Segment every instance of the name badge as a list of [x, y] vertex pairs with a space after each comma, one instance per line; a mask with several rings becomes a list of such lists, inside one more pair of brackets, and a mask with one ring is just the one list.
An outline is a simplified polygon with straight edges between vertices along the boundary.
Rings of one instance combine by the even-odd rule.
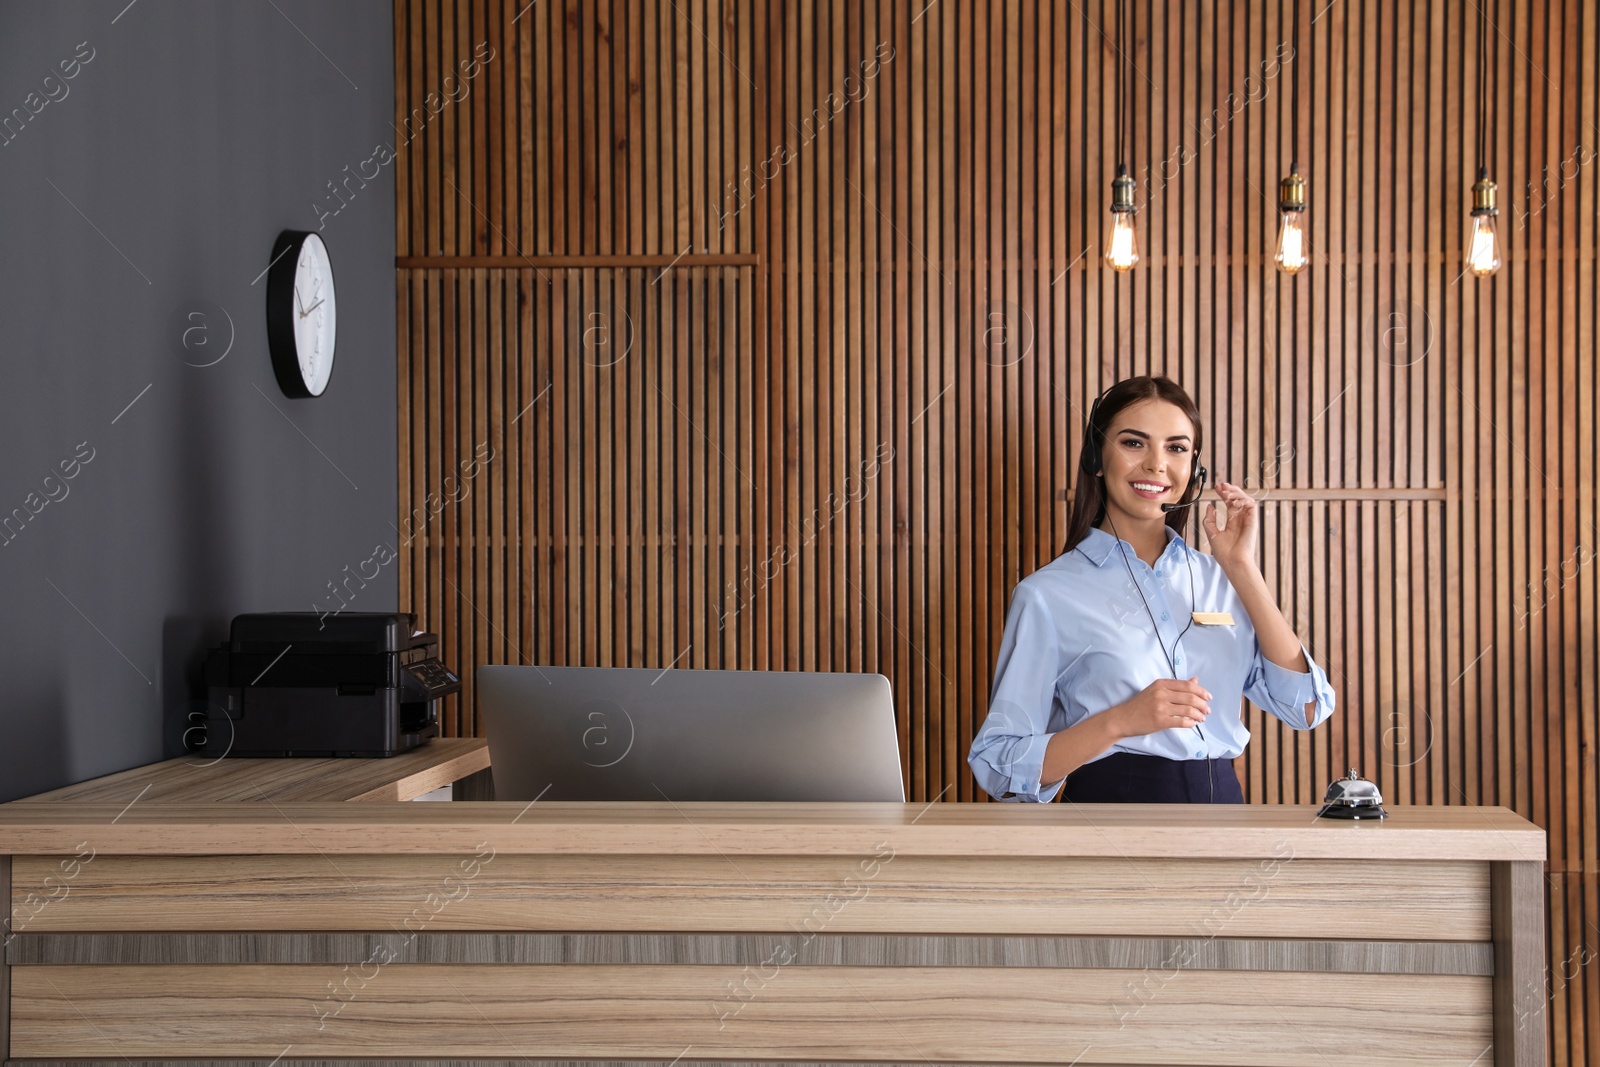
[[1201, 625], [1234, 625], [1234, 619], [1230, 612], [1210, 612], [1192, 611], [1192, 618], [1195, 623]]

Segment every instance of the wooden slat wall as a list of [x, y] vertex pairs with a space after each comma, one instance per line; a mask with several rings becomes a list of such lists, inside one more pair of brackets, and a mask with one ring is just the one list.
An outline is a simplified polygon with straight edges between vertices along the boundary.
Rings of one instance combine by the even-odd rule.
[[[1500, 181], [1505, 268], [1490, 283], [1459, 275], [1474, 161], [1475, 4], [1302, 0], [1298, 42], [1291, 0], [1136, 3], [1132, 116], [1143, 264], [1120, 279], [1098, 262], [1113, 163], [1113, 4], [651, 0], [396, 0], [398, 243], [402, 606], [418, 611], [470, 682], [446, 732], [477, 734], [469, 668], [491, 662], [881, 671], [893, 682], [911, 798], [977, 799], [963, 759], [984, 707], [1010, 589], [1059, 550], [1088, 399], [1128, 372], [1168, 372], [1190, 387], [1207, 419], [1209, 467], [1263, 498], [1263, 567], [1288, 616], [1337, 684], [1341, 713], [1310, 736], [1249, 710], [1255, 740], [1240, 768], [1250, 801], [1306, 803], [1353, 763], [1402, 803], [1506, 804], [1549, 829], [1550, 1001], [1556, 1064], [1600, 1059], [1600, 844], [1597, 840], [1595, 269], [1600, 93], [1596, 0], [1491, 0], [1492, 173]], [[1293, 280], [1271, 270], [1277, 180], [1294, 157], [1309, 178], [1314, 267]], [[1289, 86], [1299, 77], [1299, 145], [1291, 144]]]

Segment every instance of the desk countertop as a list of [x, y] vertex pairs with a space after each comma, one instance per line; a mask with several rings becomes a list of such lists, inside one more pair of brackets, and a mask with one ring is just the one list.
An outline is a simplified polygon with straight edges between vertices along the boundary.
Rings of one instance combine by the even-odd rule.
[[487, 740], [482, 738], [434, 738], [421, 746], [388, 758], [299, 759], [181, 757], [124, 771], [29, 797], [16, 803], [60, 802], [117, 804], [164, 802], [296, 802], [407, 801], [489, 767]]
[[1504, 807], [1391, 807], [1389, 820], [1353, 822], [1315, 819], [1315, 806], [897, 804], [878, 803], [488, 802], [425, 804], [267, 802], [243, 803], [186, 803], [48, 799], [48, 795], [0, 806], [0, 854], [63, 854], [88, 840], [99, 853], [180, 855], [405, 854], [465, 854], [490, 841], [498, 852], [517, 854], [870, 855], [885, 842], [899, 855], [1026, 857], [1224, 858], [1542, 861], [1546, 856], [1545, 832]]

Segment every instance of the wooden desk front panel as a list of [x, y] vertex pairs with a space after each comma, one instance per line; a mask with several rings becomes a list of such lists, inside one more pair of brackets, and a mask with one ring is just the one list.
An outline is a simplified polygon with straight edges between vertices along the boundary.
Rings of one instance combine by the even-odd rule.
[[64, 882], [57, 857], [16, 857], [13, 887], [13, 928], [38, 933], [81, 931], [378, 931], [425, 928], [436, 931], [760, 931], [826, 927], [831, 932], [1217, 936], [1487, 942], [1490, 938], [1490, 865], [1482, 862], [1176, 859], [899, 857], [714, 856], [484, 856], [97, 856]]
[[1334, 1060], [1380, 1067], [1477, 1063], [1490, 1045], [1490, 980], [1482, 977], [1180, 971], [1139, 1000], [1122, 992], [1129, 983], [1150, 980], [1147, 972], [1128, 970], [1024, 971], [982, 968], [771, 967], [763, 985], [736, 999], [729, 992], [749, 980], [746, 968], [699, 966], [427, 966], [391, 964], [346, 1002], [328, 997], [338, 968], [293, 965], [16, 967], [12, 1056], [16, 1058], [279, 1057], [583, 1057], [669, 1061], [677, 1058], [962, 1063], [1299, 1065]]

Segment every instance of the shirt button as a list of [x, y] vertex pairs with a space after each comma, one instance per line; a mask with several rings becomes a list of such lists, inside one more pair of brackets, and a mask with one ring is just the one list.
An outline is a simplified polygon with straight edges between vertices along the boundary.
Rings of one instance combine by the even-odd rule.
[[1169, 614], [1164, 613], [1160, 616], [1162, 620], [1165, 621], [1169, 620]]
[[1154, 571], [1155, 576], [1160, 577], [1162, 572], [1158, 567]]

